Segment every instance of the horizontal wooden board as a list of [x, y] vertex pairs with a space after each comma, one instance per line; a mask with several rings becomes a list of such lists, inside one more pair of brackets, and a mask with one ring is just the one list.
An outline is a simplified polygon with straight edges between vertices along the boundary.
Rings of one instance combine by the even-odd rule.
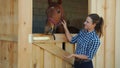
[[[68, 40], [66, 38], [65, 34], [54, 34], [55, 36], [55, 40], [53, 39], [53, 35], [41, 34], [34, 34], [32, 35], [33, 39], [35, 37], [49, 37], [51, 39], [43, 41], [39, 40], [35, 41], [37, 40], [33, 40], [33, 42], [47, 42], [45, 41], [50, 42], [68, 42]], [[71, 34], [73, 36], [77, 34]]]
[[0, 35], [0, 40], [7, 41], [13, 41], [17, 42], [18, 41], [18, 37], [14, 35]]

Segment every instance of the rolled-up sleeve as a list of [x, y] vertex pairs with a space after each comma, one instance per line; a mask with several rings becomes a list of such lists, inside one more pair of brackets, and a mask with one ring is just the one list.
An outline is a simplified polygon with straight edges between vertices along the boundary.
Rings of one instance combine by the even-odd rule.
[[87, 51], [88, 60], [89, 58], [90, 60], [93, 59], [93, 58], [97, 51], [100, 45], [100, 41], [98, 40], [92, 40], [91, 44]]

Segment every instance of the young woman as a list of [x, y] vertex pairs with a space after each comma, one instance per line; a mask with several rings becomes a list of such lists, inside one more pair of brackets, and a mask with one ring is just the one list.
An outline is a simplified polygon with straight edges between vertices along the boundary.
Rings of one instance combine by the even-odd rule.
[[74, 68], [93, 68], [92, 60], [98, 49], [100, 45], [100, 38], [102, 35], [103, 20], [102, 16], [101, 18], [98, 14], [90, 14], [86, 19], [86, 21], [84, 23], [84, 28], [81, 30], [80, 31], [76, 36], [72, 37], [68, 29], [65, 21], [63, 20], [62, 24], [63, 24], [65, 32], [65, 34], [67, 38], [70, 43], [75, 44], [75, 43], [77, 44], [76, 49], [76, 50], [75, 54], [71, 54], [70, 56], [66, 56], [66, 58], [70, 58], [74, 57], [75, 59], [74, 64]]

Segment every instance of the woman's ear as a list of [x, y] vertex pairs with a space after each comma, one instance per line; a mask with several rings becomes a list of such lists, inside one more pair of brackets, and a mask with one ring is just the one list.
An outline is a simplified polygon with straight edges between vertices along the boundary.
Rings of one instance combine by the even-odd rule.
[[58, 0], [57, 4], [58, 2], [58, 4], [62, 4], [62, 0]]
[[96, 27], [96, 23], [94, 23], [93, 26]]
[[52, 0], [48, 0], [48, 1], [49, 6], [52, 2]]

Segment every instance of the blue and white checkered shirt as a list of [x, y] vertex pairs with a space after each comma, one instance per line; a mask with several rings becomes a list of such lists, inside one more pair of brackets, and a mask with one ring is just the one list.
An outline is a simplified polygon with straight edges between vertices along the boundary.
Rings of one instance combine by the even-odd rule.
[[91, 32], [86, 31], [88, 30], [82, 29], [76, 36], [72, 37], [71, 43], [74, 44], [76, 43], [77, 44], [76, 49], [76, 54], [85, 55], [87, 56], [89, 60], [92, 60], [98, 49], [100, 45], [100, 41], [99, 37], [96, 33], [95, 30]]

